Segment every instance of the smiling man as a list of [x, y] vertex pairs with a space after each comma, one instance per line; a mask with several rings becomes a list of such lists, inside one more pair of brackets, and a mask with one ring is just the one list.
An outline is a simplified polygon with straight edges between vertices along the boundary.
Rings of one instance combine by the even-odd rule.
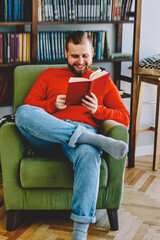
[[93, 56], [93, 48], [90, 34], [87, 32], [77, 31], [71, 33], [66, 40], [66, 48], [65, 53], [69, 67], [63, 68], [50, 68], [44, 71], [36, 80], [24, 102], [23, 106], [19, 107], [16, 113], [16, 125], [24, 136], [32, 145], [36, 151], [52, 151], [54, 143], [61, 144], [64, 152], [68, 159], [73, 163], [74, 175], [74, 187], [72, 202], [72, 210], [71, 219], [74, 221], [73, 240], [83, 240], [87, 239], [87, 232], [89, 223], [95, 223], [95, 211], [99, 186], [99, 178], [101, 159], [101, 151], [107, 152], [117, 159], [121, 159], [127, 151], [127, 144], [104, 136], [98, 133], [98, 129], [103, 121], [110, 119], [114, 120], [128, 126], [129, 122], [129, 114], [123, 103], [116, 87], [110, 78], [107, 83], [107, 88], [103, 96], [99, 100], [94, 93], [82, 100], [82, 104], [67, 106], [65, 102], [69, 78], [77, 76], [88, 78], [92, 72], [90, 68]]

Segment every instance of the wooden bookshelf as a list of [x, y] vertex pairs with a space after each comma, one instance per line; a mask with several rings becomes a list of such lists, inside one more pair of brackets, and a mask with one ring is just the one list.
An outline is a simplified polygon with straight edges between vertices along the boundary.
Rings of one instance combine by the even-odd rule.
[[[0, 64], [0, 68], [2, 72], [0, 74], [3, 74], [3, 69], [12, 68], [16, 67], [17, 65], [30, 64], [40, 64], [42, 63], [38, 63], [38, 26], [52, 25], [54, 31], [54, 26], [72, 24], [76, 27], [77, 24], [83, 25], [90, 24], [94, 25], [101, 24], [101, 25], [112, 24], [115, 26], [115, 32], [116, 36], [115, 43], [115, 52], [121, 52], [122, 48], [122, 41], [123, 25], [130, 24], [134, 26], [133, 39], [133, 53], [131, 58], [118, 58], [112, 59], [94, 60], [94, 63], [112, 63], [114, 66], [114, 82], [120, 90], [121, 81], [129, 82], [131, 85], [131, 94], [123, 93], [122, 98], [131, 98], [130, 111], [131, 119], [129, 133], [129, 146], [128, 163], [128, 167], [134, 167], [135, 149], [135, 138], [136, 120], [137, 98], [137, 78], [139, 59], [139, 54], [140, 32], [141, 7], [141, 0], [136, 0], [132, 2], [136, 5], [134, 7], [134, 11], [129, 14], [132, 18], [131, 20], [122, 20], [116, 21], [118, 20], [104, 21], [81, 21], [83, 22], [71, 21], [68, 22], [64, 21], [50, 21], [38, 22], [38, 0], [30, 0], [32, 3], [32, 10], [31, 17], [30, 21], [18, 22], [0, 22], [0, 27], [16, 26], [21, 29], [23, 33], [25, 26], [30, 25], [31, 33], [31, 63], [25, 63], [24, 62], [18, 63], [8, 63]], [[132, 70], [131, 77], [123, 76], [121, 75], [122, 66], [120, 65], [124, 62], [130, 62], [132, 65]], [[47, 64], [55, 63], [56, 64], [63, 63], [66, 61], [57, 61], [53, 62], [41, 62]]]

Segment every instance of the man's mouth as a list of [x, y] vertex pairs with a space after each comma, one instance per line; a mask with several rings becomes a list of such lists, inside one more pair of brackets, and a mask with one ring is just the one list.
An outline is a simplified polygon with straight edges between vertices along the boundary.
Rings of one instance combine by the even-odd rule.
[[79, 64], [74, 66], [78, 69], [83, 69], [85, 66], [85, 64], [81, 64], [80, 66]]

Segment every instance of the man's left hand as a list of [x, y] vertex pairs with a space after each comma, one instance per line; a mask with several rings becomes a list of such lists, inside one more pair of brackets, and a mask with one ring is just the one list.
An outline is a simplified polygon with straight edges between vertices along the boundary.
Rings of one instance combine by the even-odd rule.
[[98, 105], [98, 101], [96, 95], [95, 97], [95, 93], [94, 95], [92, 92], [90, 96], [86, 95], [84, 100], [83, 98], [82, 101], [82, 105], [86, 107], [89, 111], [92, 115], [93, 114], [97, 111]]

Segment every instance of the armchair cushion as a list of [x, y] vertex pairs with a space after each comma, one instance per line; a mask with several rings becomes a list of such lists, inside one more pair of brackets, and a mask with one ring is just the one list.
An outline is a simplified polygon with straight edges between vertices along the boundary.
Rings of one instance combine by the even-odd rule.
[[[20, 164], [20, 181], [23, 188], [73, 188], [73, 180], [74, 176], [72, 163], [68, 161], [64, 158], [62, 159], [58, 158], [32, 157], [25, 157], [27, 158], [23, 158]], [[102, 159], [101, 170], [100, 183], [100, 187], [106, 187], [107, 185], [108, 174], [107, 170], [107, 166], [105, 160]]]

